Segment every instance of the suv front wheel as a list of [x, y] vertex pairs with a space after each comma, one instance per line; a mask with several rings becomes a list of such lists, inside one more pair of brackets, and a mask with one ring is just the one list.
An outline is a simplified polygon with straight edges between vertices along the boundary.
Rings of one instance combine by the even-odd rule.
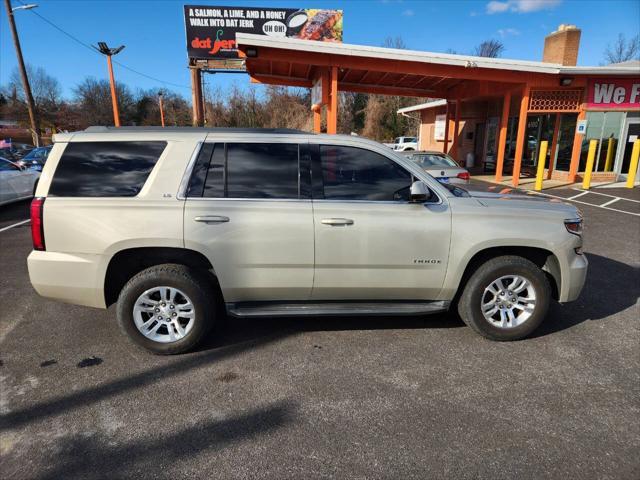
[[196, 346], [210, 329], [213, 323], [214, 309], [211, 293], [205, 289], [207, 283], [203, 273], [183, 265], [171, 264], [162, 264], [145, 269], [130, 279], [120, 293], [117, 306], [117, 315], [120, 326], [130, 339], [147, 350], [157, 354], [165, 355], [182, 353]]
[[547, 313], [551, 296], [551, 289], [545, 273], [534, 263], [524, 258], [516, 256], [502, 256], [490, 260], [479, 267], [469, 279], [459, 300], [458, 311], [464, 322], [479, 334], [493, 340], [502, 341], [519, 340], [531, 334], [543, 321]]

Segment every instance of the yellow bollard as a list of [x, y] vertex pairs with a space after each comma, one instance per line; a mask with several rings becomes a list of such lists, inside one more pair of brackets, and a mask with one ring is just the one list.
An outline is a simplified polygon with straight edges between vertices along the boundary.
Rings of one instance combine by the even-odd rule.
[[595, 156], [598, 144], [598, 140], [594, 139], [590, 141], [587, 160], [586, 166], [583, 179], [583, 183], [582, 188], [586, 190], [590, 189], [590, 185], [592, 172], [594, 164]]
[[634, 186], [635, 178], [638, 168], [640, 153], [640, 139], [636, 139], [633, 148], [631, 156], [630, 163], [629, 171], [627, 175], [627, 179], [626, 188], [633, 188]]
[[613, 159], [615, 151], [614, 146], [614, 141], [615, 141], [613, 137], [612, 137], [608, 139], [608, 144], [606, 158], [605, 166], [604, 171], [608, 172], [612, 170]]
[[542, 190], [544, 171], [548, 146], [548, 141], [542, 141], [540, 145], [540, 150], [537, 168], [537, 172], [535, 186], [535, 190], [538, 191]]

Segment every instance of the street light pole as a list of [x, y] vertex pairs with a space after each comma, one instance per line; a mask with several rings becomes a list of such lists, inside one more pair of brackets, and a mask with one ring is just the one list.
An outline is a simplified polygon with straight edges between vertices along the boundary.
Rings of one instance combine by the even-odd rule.
[[158, 94], [159, 100], [159, 105], [161, 121], [161, 126], [164, 127], [165, 127], [164, 113], [163, 110], [163, 94], [161, 90]]
[[[5, 5], [7, 12], [9, 23], [13, 38], [21, 77], [29, 114], [31, 128], [33, 141], [36, 147], [40, 147], [40, 128], [35, 107], [35, 105], [31, 90], [23, 57], [12, 8], [10, 0], [5, 0]], [[21, 7], [16, 7], [21, 9]]]
[[111, 55], [107, 55], [107, 60], [109, 73], [111, 96], [113, 109], [114, 123], [115, 127], [120, 127], [120, 121], [118, 105], [117, 100], [117, 95], [115, 85]]
[[109, 48], [105, 42], [98, 42], [98, 47], [93, 47], [98, 51], [106, 56], [107, 60], [109, 75], [111, 95], [115, 128], [116, 127], [120, 127], [120, 120], [117, 99], [116, 87], [114, 78], [112, 62], [112, 56], [118, 54], [125, 46], [121, 46], [116, 48]]

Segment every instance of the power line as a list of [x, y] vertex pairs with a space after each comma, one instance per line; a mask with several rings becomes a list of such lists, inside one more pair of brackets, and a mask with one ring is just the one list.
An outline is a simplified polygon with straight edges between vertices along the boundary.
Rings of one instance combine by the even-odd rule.
[[[38, 13], [34, 9], [30, 9], [29, 11], [54, 28], [72, 40], [94, 53], [99, 53], [90, 45], [84, 42]], [[134, 69], [114, 59], [113, 62], [128, 71], [151, 80], [167, 85], [191, 90], [191, 87], [159, 79]], [[23, 5], [26, 4], [21, 0], [17, 1]]]

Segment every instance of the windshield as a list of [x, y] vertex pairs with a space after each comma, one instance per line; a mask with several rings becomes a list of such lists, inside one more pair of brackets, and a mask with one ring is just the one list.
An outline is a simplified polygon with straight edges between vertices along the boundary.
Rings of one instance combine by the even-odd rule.
[[399, 144], [401, 141], [401, 137], [397, 137], [394, 142], [395, 144]]
[[436, 167], [458, 167], [457, 163], [450, 158], [444, 155], [432, 154], [414, 154], [411, 159], [423, 168]]

